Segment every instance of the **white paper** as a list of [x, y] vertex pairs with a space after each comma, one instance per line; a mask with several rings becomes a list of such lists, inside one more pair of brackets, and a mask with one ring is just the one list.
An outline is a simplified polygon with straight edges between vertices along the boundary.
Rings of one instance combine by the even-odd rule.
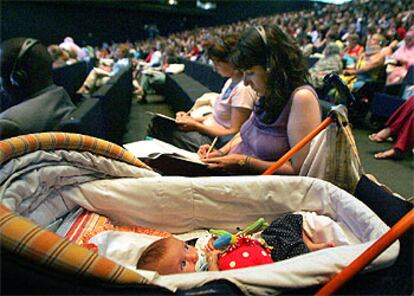
[[139, 158], [154, 158], [158, 154], [172, 154], [177, 155], [183, 158], [197, 163], [204, 164], [199, 158], [198, 154], [181, 149], [170, 144], [156, 139], [150, 140], [145, 140], [124, 144], [123, 147], [132, 153]]

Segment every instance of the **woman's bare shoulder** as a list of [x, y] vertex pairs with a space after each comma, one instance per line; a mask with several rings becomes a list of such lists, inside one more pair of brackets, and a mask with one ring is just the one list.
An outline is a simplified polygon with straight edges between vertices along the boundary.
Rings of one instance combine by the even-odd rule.
[[317, 96], [316, 95], [314, 91], [313, 91], [309, 88], [301, 88], [294, 93], [292, 100], [292, 104], [294, 105], [303, 104], [308, 105], [318, 104]]

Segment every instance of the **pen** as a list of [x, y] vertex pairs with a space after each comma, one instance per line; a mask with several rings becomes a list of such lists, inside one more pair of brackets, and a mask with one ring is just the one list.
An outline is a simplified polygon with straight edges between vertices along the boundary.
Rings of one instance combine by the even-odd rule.
[[213, 149], [218, 139], [218, 136], [216, 136], [213, 141], [208, 150], [206, 154], [206, 158], [208, 158], [209, 154]]

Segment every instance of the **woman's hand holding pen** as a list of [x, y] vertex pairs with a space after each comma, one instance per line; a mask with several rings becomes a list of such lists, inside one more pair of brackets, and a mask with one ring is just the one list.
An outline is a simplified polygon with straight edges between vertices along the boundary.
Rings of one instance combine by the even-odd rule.
[[[211, 147], [211, 145], [205, 144], [201, 146], [200, 146], [198, 151], [197, 152], [198, 155], [201, 160], [202, 160], [213, 157], [220, 157], [225, 155], [221, 150], [215, 149], [211, 150], [210, 149]], [[207, 152], [210, 150], [211, 151], [207, 154]]]

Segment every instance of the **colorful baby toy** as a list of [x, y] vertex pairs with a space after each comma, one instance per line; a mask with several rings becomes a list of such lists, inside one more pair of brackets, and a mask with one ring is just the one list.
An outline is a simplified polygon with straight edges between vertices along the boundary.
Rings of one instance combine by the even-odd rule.
[[220, 270], [225, 270], [241, 268], [266, 264], [273, 263], [271, 256], [271, 247], [268, 246], [263, 239], [258, 240], [251, 238], [251, 234], [264, 230], [269, 225], [262, 217], [245, 229], [234, 234], [223, 230], [210, 230], [211, 234], [218, 236], [213, 245], [216, 249], [220, 249], [224, 250], [223, 254], [220, 257], [218, 263]]
[[238, 236], [243, 235], [247, 235], [255, 233], [263, 230], [268, 227], [269, 224], [263, 219], [265, 218], [259, 218], [257, 221], [243, 230], [238, 232], [235, 234], [233, 234], [227, 231], [223, 230], [219, 230], [211, 229], [210, 232], [214, 235], [219, 237], [214, 241], [214, 247], [217, 249], [224, 249], [234, 244], [237, 240]]

